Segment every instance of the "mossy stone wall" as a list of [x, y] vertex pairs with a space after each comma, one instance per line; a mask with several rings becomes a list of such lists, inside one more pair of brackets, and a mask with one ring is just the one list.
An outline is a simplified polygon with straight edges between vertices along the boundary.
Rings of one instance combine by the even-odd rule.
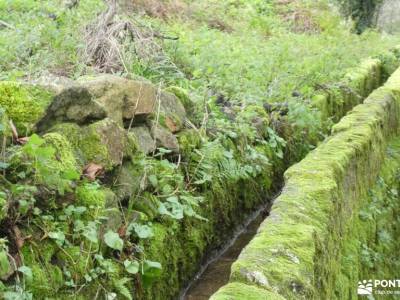
[[[158, 224], [155, 236], [146, 247], [146, 254], [163, 265], [162, 277], [145, 290], [144, 294], [138, 295], [139, 298], [148, 299], [173, 299], [182, 288], [193, 276], [209, 252], [221, 245], [239, 224], [243, 223], [247, 215], [264, 202], [266, 197], [273, 195], [279, 185], [284, 170], [282, 166], [273, 166], [273, 170], [265, 170], [265, 178], [260, 177], [256, 180], [226, 183], [204, 192], [206, 205], [199, 214], [207, 218], [207, 222], [195, 220], [186, 220], [182, 223], [170, 221], [164, 224]], [[379, 57], [368, 59], [362, 62], [359, 67], [349, 70], [341, 83], [321, 91], [312, 104], [323, 113], [324, 120], [328, 123], [337, 121], [355, 106], [359, 104], [375, 89], [382, 85], [393, 71], [390, 66], [400, 64], [400, 55], [392, 51], [388, 51]], [[291, 239], [288, 243], [297, 244], [303, 229], [312, 234], [311, 230], [300, 225], [299, 232], [278, 228], [283, 231], [279, 234]], [[307, 253], [310, 264], [313, 258], [312, 253]], [[271, 187], [271, 176], [274, 176], [274, 185]]]
[[[333, 135], [307, 156], [304, 160], [290, 168], [285, 174], [286, 184], [282, 194], [275, 202], [270, 217], [263, 222], [257, 235], [243, 251], [232, 267], [231, 281], [257, 286], [276, 294], [272, 297], [261, 296], [255, 299], [275, 299], [280, 295], [287, 299], [356, 299], [355, 291], [360, 275], [367, 275], [369, 269], [362, 265], [361, 245], [374, 233], [370, 226], [360, 226], [359, 217], [363, 207], [368, 204], [369, 187], [374, 186], [380, 172], [387, 172], [383, 163], [388, 143], [399, 133], [400, 91], [400, 69], [394, 73], [385, 86], [376, 90], [362, 104], [357, 106], [333, 128]], [[226, 291], [232, 288], [231, 284], [221, 289], [211, 299], [239, 299], [226, 297]], [[375, 216], [375, 221], [381, 222], [382, 216]], [[379, 252], [379, 242], [373, 245]], [[382, 196], [381, 204], [388, 200]], [[383, 267], [391, 261], [383, 262]], [[388, 234], [393, 235], [392, 228]], [[389, 177], [388, 182], [394, 179]]]

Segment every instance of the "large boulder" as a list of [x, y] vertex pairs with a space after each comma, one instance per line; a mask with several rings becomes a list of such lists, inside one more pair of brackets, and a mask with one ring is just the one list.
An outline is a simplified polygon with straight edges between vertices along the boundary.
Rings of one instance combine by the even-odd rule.
[[68, 84], [62, 91], [55, 96], [53, 101], [47, 110], [45, 115], [38, 123], [36, 128], [40, 131], [44, 131], [56, 124], [62, 122], [73, 122], [82, 125], [107, 117], [113, 120], [119, 125], [130, 124], [137, 123], [137, 119], [142, 120], [147, 117], [159, 120], [175, 132], [180, 130], [185, 119], [186, 115], [185, 109], [180, 101], [175, 95], [162, 91], [152, 84], [147, 82], [131, 80], [112, 75], [101, 75], [94, 77], [85, 77], [80, 79], [73, 85]]
[[174, 95], [161, 90], [149, 82], [132, 80], [112, 75], [102, 75], [97, 77], [80, 79], [81, 85], [87, 89], [93, 96], [96, 101], [102, 104], [106, 111], [108, 116], [121, 125], [124, 120], [130, 120], [140, 116], [154, 114], [161, 114], [170, 118], [175, 119], [182, 124], [186, 115], [185, 109], [179, 99]]

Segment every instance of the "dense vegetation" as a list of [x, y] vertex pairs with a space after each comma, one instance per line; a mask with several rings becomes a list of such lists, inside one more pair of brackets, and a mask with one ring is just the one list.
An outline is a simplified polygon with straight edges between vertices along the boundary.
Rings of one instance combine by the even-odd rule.
[[[332, 122], [320, 119], [320, 112], [309, 105], [313, 94], [336, 84], [349, 68], [358, 65], [361, 59], [378, 55], [396, 44], [399, 39], [370, 30], [358, 36], [352, 33], [352, 24], [343, 22], [338, 9], [326, 0], [278, 1], [268, 0], [132, 1], [106, 2], [99, 0], [66, 1], [2, 0], [0, 5], [0, 92], [2, 153], [0, 183], [1, 224], [0, 237], [0, 290], [4, 299], [32, 299], [50, 297], [54, 294], [111, 299], [132, 299], [132, 289], [139, 295], [161, 274], [162, 264], [145, 251], [159, 236], [159, 224], [166, 224], [173, 229], [184, 226], [203, 229], [209, 236], [193, 240], [200, 245], [204, 239], [218, 240], [208, 229], [219, 220], [205, 220], [203, 213], [213, 209], [225, 209], [208, 204], [212, 197], [231, 199], [226, 190], [239, 192], [241, 186], [247, 186], [250, 196], [262, 194], [287, 165], [311, 150], [327, 133]], [[108, 179], [121, 171], [119, 164], [85, 165], [74, 158], [74, 146], [97, 150], [102, 147], [92, 130], [77, 136], [77, 145], [71, 145], [60, 132], [77, 130], [73, 126], [39, 136], [32, 132], [32, 123], [43, 107], [36, 100], [48, 104], [51, 96], [45, 91], [19, 84], [13, 81], [38, 82], [49, 75], [72, 79], [94, 76], [99, 73], [110, 73], [129, 78], [146, 80], [177, 95], [185, 107], [190, 120], [183, 125], [192, 128], [178, 136], [182, 152], [177, 156], [167, 149], [161, 148], [147, 156], [139, 152], [125, 154], [131, 160], [128, 168], [136, 174], [136, 184], [129, 192], [134, 200], [122, 196], [116, 200], [114, 196], [125, 192]], [[99, 176], [87, 167], [105, 167], [105, 176]], [[111, 224], [116, 213], [123, 224]], [[110, 201], [115, 201], [113, 210], [105, 206]], [[82, 135], [93, 144], [80, 140]], [[193, 250], [193, 257], [201, 255]], [[139, 205], [142, 201], [151, 205]]]

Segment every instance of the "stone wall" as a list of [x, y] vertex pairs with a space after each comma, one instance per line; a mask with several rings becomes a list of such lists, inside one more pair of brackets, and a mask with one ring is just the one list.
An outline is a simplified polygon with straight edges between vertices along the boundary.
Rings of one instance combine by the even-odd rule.
[[[369, 187], [374, 186], [380, 172], [387, 174], [387, 169], [383, 164], [389, 142], [399, 132], [400, 92], [400, 70], [397, 70], [385, 85], [375, 91], [361, 104], [357, 106], [334, 127], [332, 135], [322, 144], [302, 161], [289, 169], [285, 174], [285, 186], [281, 195], [274, 203], [270, 216], [262, 224], [257, 235], [243, 251], [232, 267], [231, 283], [224, 287], [212, 297], [213, 300], [228, 299], [240, 299], [235, 297], [235, 290], [241, 288], [245, 283], [249, 296], [254, 299], [357, 299], [356, 290], [359, 275], [373, 274], [370, 266], [366, 267], [360, 254], [366, 242], [372, 243], [371, 247], [379, 252], [378, 241], [371, 238], [376, 232], [370, 223], [360, 225], [359, 215], [363, 212], [362, 208], [369, 205], [368, 198]], [[386, 270], [391, 261], [382, 261], [379, 266]], [[384, 216], [374, 216], [371, 222], [379, 222]], [[394, 177], [388, 173], [386, 181], [392, 182]], [[389, 189], [395, 199], [397, 190]], [[388, 200], [381, 197], [380, 205]], [[389, 237], [394, 233], [388, 232]]]

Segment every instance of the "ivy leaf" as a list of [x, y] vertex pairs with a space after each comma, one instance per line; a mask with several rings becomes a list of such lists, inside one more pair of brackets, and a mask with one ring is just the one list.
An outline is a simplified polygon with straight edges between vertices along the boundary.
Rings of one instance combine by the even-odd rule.
[[123, 247], [123, 241], [119, 236], [118, 234], [110, 230], [104, 235], [104, 240], [107, 246], [108, 246], [113, 249], [117, 250], [122, 251]]
[[161, 275], [162, 267], [160, 263], [158, 262], [147, 260], [145, 260], [143, 266], [143, 274], [147, 277], [157, 278], [158, 277]]
[[137, 274], [139, 271], [139, 266], [140, 268], [139, 262], [136, 261], [126, 260], [125, 259], [124, 264], [125, 268], [128, 273], [133, 274]]
[[29, 145], [32, 145], [39, 146], [43, 144], [44, 144], [45, 141], [37, 135], [35, 134], [34, 134], [30, 137], [29, 141]]
[[155, 261], [145, 260], [143, 264], [142, 273], [142, 278], [144, 287], [146, 287], [150, 286], [153, 281], [161, 275], [162, 267], [160, 263]]
[[58, 245], [63, 245], [65, 241], [65, 234], [63, 232], [59, 231], [55, 232], [49, 232], [48, 235], [50, 238], [55, 240]]
[[153, 232], [151, 227], [147, 225], [143, 225], [135, 223], [133, 225], [135, 232], [138, 236], [139, 238], [144, 239], [149, 238], [153, 236]]
[[98, 235], [97, 230], [94, 223], [94, 225], [89, 224], [85, 229], [83, 233], [83, 236], [87, 238], [90, 242], [94, 243], [98, 243]]

